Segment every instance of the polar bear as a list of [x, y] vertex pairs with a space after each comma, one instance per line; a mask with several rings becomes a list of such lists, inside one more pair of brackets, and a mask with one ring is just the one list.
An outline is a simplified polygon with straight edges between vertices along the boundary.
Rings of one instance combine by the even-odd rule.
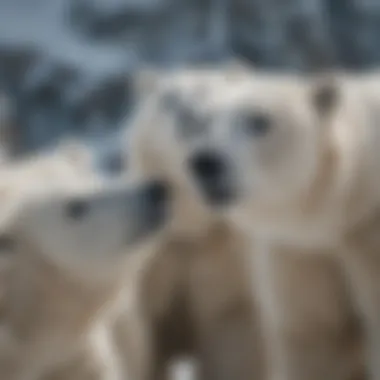
[[[292, 273], [291, 268], [284, 273], [278, 257], [285, 251], [293, 253], [322, 253], [334, 256], [343, 275], [341, 281], [349, 280], [348, 293], [354, 308], [361, 317], [369, 348], [369, 371], [371, 378], [380, 379], [380, 362], [377, 358], [380, 346], [380, 329], [376, 258], [377, 242], [377, 209], [380, 180], [377, 174], [380, 159], [378, 146], [380, 137], [377, 122], [380, 90], [376, 82], [377, 74], [368, 74], [357, 78], [346, 74], [331, 74], [322, 79], [287, 75], [269, 75], [265, 73], [228, 83], [224, 88], [211, 85], [208, 92], [196, 109], [197, 116], [212, 108], [213, 120], [208, 125], [208, 139], [199, 144], [187, 162], [204, 200], [246, 230], [256, 244], [260, 254], [252, 255], [256, 267], [260, 268], [265, 307], [272, 329], [282, 330], [289, 321], [283, 319], [287, 306], [276, 293], [285, 289], [275, 285]], [[288, 298], [290, 307], [295, 302]], [[277, 378], [284, 378], [283, 371]]]
[[[203, 78], [212, 78], [216, 83], [224, 77], [224, 70], [230, 78], [241, 75], [238, 69], [226, 71], [223, 67], [218, 70], [205, 67], [196, 70], [176, 71], [166, 75], [162, 88], [156, 81], [156, 72], [145, 71], [136, 77], [136, 91], [141, 97], [141, 101], [127, 130], [126, 159], [129, 174], [151, 178], [164, 178], [171, 186], [172, 204], [167, 233], [156, 249], [154, 258], [146, 269], [140, 291], [144, 313], [151, 322], [151, 338], [155, 353], [153, 360], [151, 379], [167, 379], [167, 369], [171, 362], [183, 356], [191, 356], [198, 359], [200, 379], [264, 379], [266, 366], [262, 344], [260, 316], [252, 299], [243, 256], [247, 249], [245, 237], [230, 224], [223, 221], [202, 202], [201, 195], [185, 167], [184, 154], [190, 152], [186, 146], [178, 143], [178, 134], [191, 141], [197, 138], [196, 133], [202, 133], [203, 124], [193, 123], [192, 115], [176, 107], [176, 93], [167, 95], [161, 91], [164, 87], [186, 86], [194, 81], [202, 82]], [[170, 111], [180, 113], [178, 123], [170, 118]], [[194, 101], [203, 101], [190, 91]], [[175, 123], [181, 130], [174, 130]]]
[[12, 262], [3, 273], [0, 325], [0, 377], [9, 380], [38, 379], [85, 380], [121, 380], [127, 377], [113, 337], [114, 326], [125, 306], [124, 286], [131, 260], [144, 261], [149, 255], [150, 245], [154, 245], [153, 235], [165, 225], [168, 203], [168, 187], [160, 180], [135, 182], [111, 183], [84, 176], [81, 171], [53, 179], [41, 181], [23, 178], [25, 187], [19, 189], [24, 173], [32, 174], [31, 164], [23, 162], [0, 171], [1, 208], [0, 237], [1, 251], [11, 255]]
[[[210, 70], [187, 70], [158, 76], [153, 73], [143, 81], [143, 88], [152, 95], [137, 114], [138, 128], [131, 130], [130, 165], [153, 175], [167, 173], [171, 181], [178, 183], [177, 213], [172, 220], [191, 224], [183, 230], [188, 232], [197, 228], [207, 231], [204, 226], [227, 217], [233, 230], [249, 230], [250, 234], [264, 233], [262, 223], [273, 214], [258, 213], [265, 203], [257, 202], [258, 211], [249, 209], [248, 201], [251, 193], [269, 197], [278, 196], [278, 203], [286, 190], [291, 191], [297, 184], [297, 179], [303, 180], [302, 165], [313, 167], [313, 160], [302, 159], [302, 154], [319, 151], [312, 146], [324, 138], [318, 138], [318, 130], [311, 132], [313, 125], [320, 126], [329, 122], [330, 112], [336, 99], [334, 88], [327, 79], [310, 83], [307, 78], [287, 75], [264, 75], [239, 67], [229, 67], [226, 71]], [[269, 254], [261, 255], [261, 247], [255, 247], [252, 261], [254, 265], [253, 289], [259, 288], [260, 309], [264, 314], [265, 325], [270, 324], [270, 337], [275, 326], [275, 348], [270, 350], [270, 357], [280, 350], [275, 370], [281, 379], [351, 379], [364, 378], [362, 335], [358, 317], [339, 261], [331, 257], [332, 246], [307, 244], [297, 245], [278, 239], [282, 242]], [[167, 297], [164, 306], [170, 303], [169, 289], [179, 289], [188, 270], [174, 270], [170, 260], [179, 266], [182, 261], [174, 252], [175, 259], [167, 255], [161, 261], [162, 271], [173, 275], [163, 276]], [[279, 131], [272, 145], [252, 146], [251, 141], [265, 133], [266, 122], [260, 113], [268, 108], [276, 110], [275, 118], [279, 125]], [[311, 130], [309, 138], [299, 138], [289, 150], [292, 154], [287, 165], [280, 155], [288, 144], [282, 123], [293, 126], [297, 137], [297, 129]], [[226, 273], [215, 269], [208, 271], [208, 279], [224, 274], [226, 282], [219, 289], [228, 289], [232, 271]], [[189, 218], [181, 209], [183, 201], [192, 196], [191, 210], [203, 210], [198, 213], [189, 213], [194, 219]], [[273, 178], [260, 169], [260, 165], [274, 166], [278, 155], [279, 168], [274, 167]], [[258, 119], [250, 126], [250, 113], [257, 109], [253, 100], [257, 100]], [[159, 293], [159, 278], [153, 278], [151, 286]], [[177, 286], [172, 286], [169, 279], [175, 276]], [[263, 236], [275, 237], [271, 229]], [[320, 254], [303, 256], [306, 251]], [[256, 153], [258, 163], [250, 162]], [[258, 226], [250, 221], [256, 217]], [[285, 217], [284, 227], [290, 228]], [[289, 179], [283, 186], [280, 180]], [[205, 296], [205, 303], [213, 303]], [[263, 255], [265, 263], [260, 262]], [[198, 295], [194, 300], [203, 298]], [[198, 236], [195, 241], [202, 241]]]

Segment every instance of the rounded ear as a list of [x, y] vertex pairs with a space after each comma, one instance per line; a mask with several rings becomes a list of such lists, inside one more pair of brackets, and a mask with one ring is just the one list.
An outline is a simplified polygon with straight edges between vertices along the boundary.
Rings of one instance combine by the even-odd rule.
[[322, 117], [329, 116], [337, 107], [339, 103], [340, 97], [340, 90], [339, 85], [335, 77], [327, 76], [323, 78], [319, 78], [312, 83], [312, 89], [311, 98], [312, 104], [318, 115]]

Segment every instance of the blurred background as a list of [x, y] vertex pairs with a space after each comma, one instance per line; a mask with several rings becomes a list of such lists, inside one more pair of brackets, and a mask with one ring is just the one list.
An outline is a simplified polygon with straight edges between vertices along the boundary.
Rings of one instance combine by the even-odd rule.
[[98, 167], [108, 173], [116, 173], [121, 167], [117, 157], [120, 126], [130, 112], [134, 98], [130, 80], [134, 72], [142, 62], [166, 67], [203, 62], [219, 63], [232, 57], [243, 58], [256, 66], [272, 70], [293, 70], [306, 71], [327, 66], [354, 69], [364, 69], [378, 64], [380, 59], [380, 0], [0, 0], [0, 114], [1, 134], [11, 141], [11, 154], [18, 156], [51, 146], [64, 136], [74, 136], [84, 141], [91, 149]]

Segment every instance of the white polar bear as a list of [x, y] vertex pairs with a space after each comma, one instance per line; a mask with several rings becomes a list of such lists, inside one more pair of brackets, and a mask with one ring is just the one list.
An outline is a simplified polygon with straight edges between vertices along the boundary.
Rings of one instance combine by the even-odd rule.
[[[39, 164], [33, 168], [33, 163], [20, 163], [11, 169], [5, 168], [0, 174], [1, 205], [2, 209], [0, 225], [0, 246], [3, 252], [11, 254], [11, 264], [3, 272], [0, 324], [0, 377], [9, 380], [33, 380], [58, 378], [64, 380], [119, 380], [127, 378], [113, 337], [115, 322], [122, 317], [119, 312], [124, 309], [124, 285], [131, 259], [144, 260], [149, 254], [150, 237], [165, 224], [168, 204], [168, 190], [165, 184], [158, 181], [111, 184], [84, 176], [81, 171], [41, 181], [25, 178], [19, 178], [23, 174], [38, 173]], [[18, 188], [22, 183], [28, 187]]]
[[[203, 201], [216, 213], [228, 219], [254, 237], [252, 255], [254, 288], [259, 289], [265, 324], [269, 326], [267, 338], [275, 342], [269, 355], [275, 355], [275, 365], [271, 365], [279, 379], [346, 379], [352, 376], [363, 376], [361, 339], [356, 312], [355, 297], [350, 299], [345, 277], [346, 268], [333, 258], [327, 258], [332, 252], [341, 254], [346, 265], [353, 256], [367, 261], [370, 255], [356, 255], [366, 249], [363, 244], [352, 253], [354, 234], [347, 240], [347, 233], [360, 225], [360, 219], [371, 211], [377, 200], [379, 180], [375, 170], [380, 161], [377, 146], [379, 135], [375, 117], [377, 90], [375, 85], [370, 86], [371, 79], [361, 86], [356, 80], [334, 87], [340, 78], [313, 81], [306, 77], [243, 72], [239, 75], [222, 77], [198, 75], [198, 80], [190, 80], [179, 85], [171, 98], [176, 106], [168, 109], [163, 130], [177, 137], [177, 160], [182, 163], [194, 181]], [[367, 296], [362, 293], [358, 299], [374, 306], [373, 297], [370, 303]], [[363, 290], [364, 270], [360, 281], [355, 281], [355, 287]], [[357, 274], [360, 267], [357, 262], [349, 267]], [[307, 253], [320, 254], [310, 258], [296, 257]], [[261, 254], [269, 241], [270, 249]], [[367, 310], [367, 315], [376, 315], [373, 310]], [[187, 117], [185, 123], [180, 120], [184, 113]], [[372, 281], [377, 277], [365, 272]], [[162, 91], [170, 95], [170, 87]], [[344, 348], [341, 343], [342, 339], [347, 339]], [[358, 238], [356, 229], [355, 242]]]
[[140, 292], [145, 316], [150, 320], [152, 345], [155, 351], [152, 360], [152, 379], [167, 379], [167, 369], [172, 362], [184, 356], [190, 356], [197, 359], [200, 379], [265, 379], [266, 364], [264, 356], [260, 316], [252, 299], [249, 280], [243, 256], [251, 248], [244, 236], [237, 231], [234, 224], [225, 222], [204, 203], [185, 161], [202, 137], [207, 138], [207, 125], [210, 114], [206, 112], [198, 119], [194, 118], [190, 108], [181, 107], [180, 97], [185, 97], [190, 103], [201, 104], [203, 100], [202, 85], [204, 81], [213, 82], [217, 91], [218, 83], [243, 75], [244, 69], [229, 66], [214, 70], [209, 67], [161, 72], [143, 72], [137, 76], [136, 89], [143, 99], [127, 132], [127, 147], [126, 152], [129, 174], [151, 178], [163, 177], [172, 187], [172, 206], [166, 237], [156, 246], [156, 252], [142, 279]]

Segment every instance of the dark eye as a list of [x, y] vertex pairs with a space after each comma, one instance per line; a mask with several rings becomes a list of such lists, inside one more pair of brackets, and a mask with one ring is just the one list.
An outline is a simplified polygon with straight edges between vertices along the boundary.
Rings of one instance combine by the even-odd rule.
[[79, 200], [72, 200], [68, 202], [65, 208], [65, 213], [67, 217], [68, 218], [72, 220], [80, 220], [84, 218], [87, 214], [89, 210], [89, 206], [87, 202], [83, 200], [77, 199]]
[[245, 118], [244, 126], [248, 134], [254, 137], [260, 137], [266, 135], [270, 130], [272, 126], [272, 122], [270, 116], [263, 113], [262, 114], [258, 113], [256, 114], [250, 115]]
[[0, 235], [0, 254], [4, 254], [13, 253], [15, 246], [15, 242], [12, 236], [6, 235]]

